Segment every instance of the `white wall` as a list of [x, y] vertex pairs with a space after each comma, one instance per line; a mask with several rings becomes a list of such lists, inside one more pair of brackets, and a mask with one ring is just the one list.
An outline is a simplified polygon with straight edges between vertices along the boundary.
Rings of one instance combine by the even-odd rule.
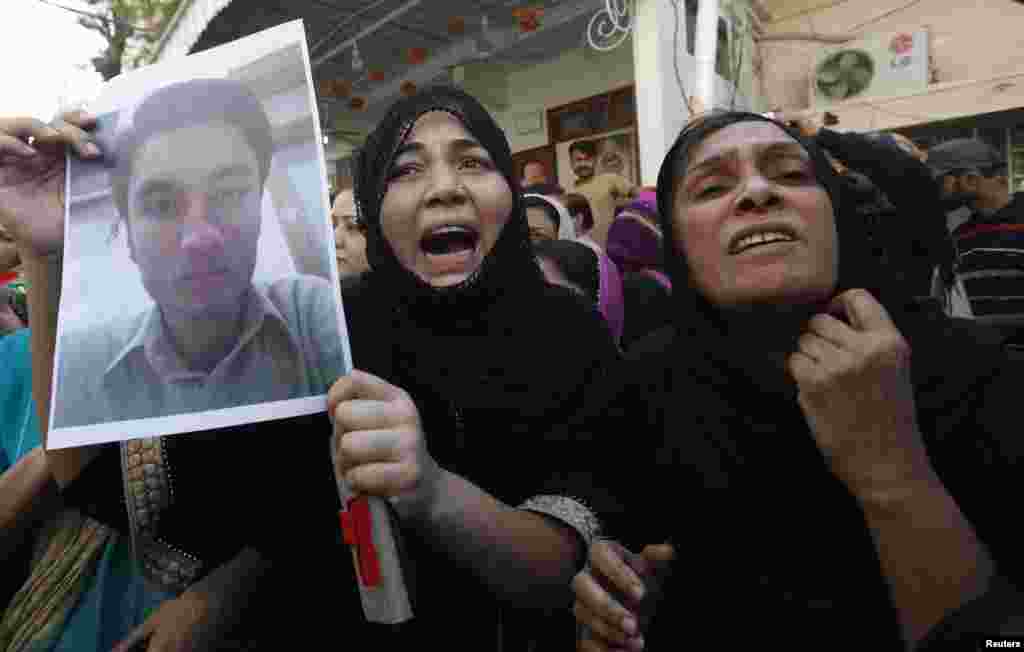
[[[654, 185], [665, 154], [691, 115], [682, 94], [692, 97], [696, 90], [696, 59], [687, 52], [686, 18], [682, 0], [677, 0], [681, 8], [677, 15], [670, 0], [636, 0], [637, 18], [634, 52], [636, 60], [638, 127], [640, 150], [641, 184]], [[743, 54], [744, 64], [740, 73], [740, 90], [733, 101], [733, 84], [716, 75], [714, 107], [765, 111], [756, 89], [757, 84], [752, 63], [753, 43], [748, 38]], [[745, 0], [732, 0], [732, 4], [741, 4]]]
[[[549, 61], [533, 65], [480, 67], [465, 84], [466, 90], [480, 98], [488, 107], [504, 130], [514, 153], [549, 144], [546, 110], [631, 84], [635, 81], [631, 42], [627, 41], [615, 50], [604, 54], [582, 46], [584, 35], [581, 31], [580, 38], [581, 46], [567, 51]], [[529, 113], [540, 114], [540, 128], [529, 133], [519, 134], [516, 127], [516, 116]]]

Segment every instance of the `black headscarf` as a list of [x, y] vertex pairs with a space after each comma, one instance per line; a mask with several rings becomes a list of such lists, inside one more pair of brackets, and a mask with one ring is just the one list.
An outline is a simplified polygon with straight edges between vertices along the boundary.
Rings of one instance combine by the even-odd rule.
[[[459, 89], [448, 86], [435, 86], [396, 102], [367, 139], [354, 164], [354, 193], [359, 217], [367, 226], [367, 258], [373, 274], [409, 311], [417, 319], [450, 318], [460, 315], [471, 315], [485, 308], [506, 291], [511, 282], [523, 287], [542, 282], [542, 276], [531, 253], [528, 228], [509, 144], [500, 127], [477, 100]], [[401, 264], [383, 233], [380, 211], [388, 186], [390, 170], [398, 150], [404, 143], [419, 118], [433, 111], [447, 112], [457, 118], [465, 128], [489, 153], [497, 169], [506, 179], [514, 199], [511, 215], [495, 244], [476, 271], [468, 278], [457, 285], [440, 288], [431, 286]]]
[[[958, 394], [984, 377], [996, 365], [991, 353], [960, 362], [963, 375], [950, 380], [948, 350], [953, 336], [949, 321], [912, 300], [871, 255], [867, 235], [823, 151], [796, 131], [755, 113], [727, 112], [688, 124], [667, 154], [658, 178], [658, 200], [665, 240], [665, 263], [672, 280], [676, 339], [660, 363], [663, 395], [656, 398], [663, 435], [654, 460], [668, 471], [657, 475], [653, 491], [685, 500], [685, 518], [659, 520], [657, 510], [642, 520], [662, 525], [660, 534], [649, 529], [641, 535], [650, 542], [669, 538], [684, 548], [684, 559], [700, 558], [701, 572], [686, 575], [685, 587], [675, 583], [669, 590], [672, 617], [663, 619], [648, 638], [681, 641], [672, 632], [682, 609], [693, 612], [688, 617], [719, 631], [733, 625], [735, 616], [765, 641], [790, 634], [795, 622], [806, 624], [809, 638], [841, 631], [859, 649], [901, 649], [899, 626], [880, 572], [874, 545], [856, 500], [832, 473], [812, 437], [791, 386], [788, 393], [762, 386], [749, 370], [757, 355], [756, 345], [738, 346], [728, 318], [694, 286], [683, 246], [672, 227], [675, 194], [689, 155], [707, 136], [730, 125], [748, 121], [770, 122], [807, 150], [817, 177], [832, 201], [838, 237], [839, 273], [835, 294], [854, 288], [865, 288], [883, 304], [914, 351], [913, 377], [922, 432], [938, 438], [947, 427], [927, 416], [950, 413]], [[856, 621], [864, 626], [852, 632], [848, 624]]]
[[570, 281], [586, 292], [588, 297], [596, 306], [599, 302], [600, 282], [600, 272], [597, 254], [589, 247], [578, 242], [567, 240], [546, 240], [535, 243], [533, 248], [536, 254], [541, 257], [545, 257], [553, 261], [566, 277]]
[[[455, 88], [437, 87], [398, 101], [366, 142], [355, 169], [355, 196], [359, 212], [367, 226], [367, 256], [372, 270], [344, 288], [343, 297], [355, 367], [374, 374], [407, 391], [417, 405], [429, 451], [441, 467], [476, 484], [503, 503], [515, 506], [539, 492], [552, 470], [564, 467], [566, 457], [579, 453], [571, 444], [546, 436], [550, 424], [562, 422], [583, 404], [588, 390], [618, 357], [613, 337], [592, 304], [568, 289], [547, 284], [534, 257], [508, 143], [498, 125], [475, 99]], [[475, 274], [456, 286], [436, 289], [402, 266], [382, 232], [381, 205], [395, 154], [419, 117], [434, 110], [452, 113], [484, 147], [509, 185], [514, 201], [511, 216]], [[460, 646], [469, 649], [495, 649], [497, 605], [493, 596], [470, 571], [442, 554], [426, 537], [408, 536], [406, 542], [414, 584], [424, 589], [412, 591], [416, 614], [408, 645], [449, 640], [452, 601], [426, 599], [437, 589], [456, 597], [456, 609], [460, 614]], [[551, 336], [551, 322], [573, 334], [571, 339]], [[516, 628], [505, 620], [505, 634], [520, 634], [534, 630]], [[385, 642], [383, 647], [403, 647], [407, 643]], [[573, 635], [569, 623], [562, 623], [565, 635]]]

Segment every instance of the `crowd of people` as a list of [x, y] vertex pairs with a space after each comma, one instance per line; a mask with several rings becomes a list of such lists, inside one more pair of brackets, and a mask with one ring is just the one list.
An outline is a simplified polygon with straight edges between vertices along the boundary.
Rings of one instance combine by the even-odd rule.
[[[330, 214], [354, 371], [341, 377], [320, 369], [309, 389], [327, 393], [328, 412], [164, 438], [46, 450], [64, 241], [65, 153], [90, 161], [106, 155], [92, 135], [96, 118], [77, 111], [46, 124], [29, 118], [0, 119], [0, 273], [18, 272], [0, 298], [0, 559], [0, 651], [273, 649], [374, 644], [382, 649], [556, 650], [810, 648], [832, 645], [863, 650], [950, 649], [1024, 633], [1024, 575], [1019, 534], [1000, 501], [1014, 494], [1024, 457], [1013, 400], [1024, 380], [1016, 355], [1024, 228], [999, 155], [979, 140], [957, 140], [925, 150], [901, 136], [839, 133], [802, 118], [719, 110], [690, 120], [664, 158], [655, 187], [638, 187], [616, 172], [594, 173], [597, 152], [584, 143], [569, 150], [576, 181], [570, 193], [552, 183], [540, 161], [516, 169], [507, 138], [483, 105], [462, 90], [438, 85], [397, 101], [359, 149], [351, 188], [334, 196]], [[399, 625], [370, 624], [364, 617], [355, 567], [340, 523], [336, 473], [358, 493], [387, 498], [402, 534], [402, 567], [415, 618]], [[159, 129], [131, 136], [137, 151], [209, 147], [203, 165], [214, 166], [219, 144], [253, 162], [250, 184], [260, 190], [267, 165], [252, 137], [223, 117], [195, 116], [183, 141]], [[177, 329], [206, 320], [211, 312], [154, 283], [156, 305], [145, 323], [188, 369], [216, 370], [226, 349], [190, 356]], [[190, 233], [223, 236], [223, 216], [212, 216], [209, 198], [164, 205], [162, 256], [188, 255]], [[117, 161], [127, 175], [140, 175], [161, 160], [134, 153]], [[280, 308], [313, 328], [337, 328], [323, 313]], [[61, 372], [84, 389], [108, 364]], [[258, 337], [235, 341], [229, 358], [245, 360], [262, 346]], [[122, 382], [104, 400], [129, 409], [139, 397]], [[234, 302], [253, 301], [250, 265], [239, 278]], [[126, 201], [121, 219], [137, 235], [147, 219]], [[168, 89], [160, 105], [187, 100], [188, 83]], [[274, 373], [243, 365], [238, 374]]]

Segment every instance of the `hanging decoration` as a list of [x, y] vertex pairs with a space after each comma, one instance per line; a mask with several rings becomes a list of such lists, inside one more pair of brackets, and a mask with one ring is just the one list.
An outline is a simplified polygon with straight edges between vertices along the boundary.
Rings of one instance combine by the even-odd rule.
[[362, 97], [357, 96], [352, 98], [349, 103], [349, 107], [353, 110], [358, 111], [362, 111], [366, 109], [367, 103], [366, 99]]
[[634, 22], [634, 17], [631, 0], [605, 0], [605, 7], [592, 17], [587, 27], [587, 39], [590, 46], [596, 50], [604, 52], [613, 50], [621, 45], [633, 30]]
[[417, 91], [417, 87], [415, 83], [408, 80], [406, 80], [401, 83], [400, 88], [401, 95], [408, 96], [414, 95]]
[[407, 49], [406, 53], [406, 59], [409, 64], [414, 65], [419, 65], [425, 62], [427, 57], [427, 49], [420, 47], [415, 47]]
[[456, 36], [463, 35], [466, 30], [466, 19], [460, 16], [456, 16], [449, 19], [447, 27], [449, 34]]
[[367, 79], [371, 82], [379, 82], [383, 81], [387, 77], [384, 71], [375, 69], [367, 70]]
[[539, 6], [532, 7], [518, 7], [513, 10], [512, 14], [517, 21], [521, 32], [526, 33], [534, 32], [540, 27], [542, 18], [544, 13], [544, 8]]

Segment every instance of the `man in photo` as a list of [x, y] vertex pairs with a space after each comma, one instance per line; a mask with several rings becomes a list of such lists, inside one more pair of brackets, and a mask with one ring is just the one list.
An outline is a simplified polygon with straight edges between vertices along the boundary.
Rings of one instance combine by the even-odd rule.
[[[131, 259], [154, 306], [149, 310], [61, 337], [55, 427], [77, 426], [225, 408], [322, 394], [343, 371], [343, 350], [337, 316], [337, 299], [330, 283], [321, 277], [295, 276], [260, 285], [253, 282], [262, 217], [261, 206], [274, 146], [271, 125], [260, 102], [243, 83], [225, 79], [200, 79], [165, 85], [120, 114], [111, 145], [103, 152], [110, 174], [119, 228], [124, 228]], [[115, 292], [117, 279], [105, 279]]]
[[595, 141], [576, 141], [569, 146], [569, 155], [573, 171], [577, 178], [572, 191], [585, 197], [590, 205], [594, 221], [594, 227], [587, 235], [603, 249], [606, 245], [608, 232], [614, 219], [616, 209], [635, 196], [636, 188], [628, 179], [619, 174], [609, 172], [597, 173], [597, 147]]

